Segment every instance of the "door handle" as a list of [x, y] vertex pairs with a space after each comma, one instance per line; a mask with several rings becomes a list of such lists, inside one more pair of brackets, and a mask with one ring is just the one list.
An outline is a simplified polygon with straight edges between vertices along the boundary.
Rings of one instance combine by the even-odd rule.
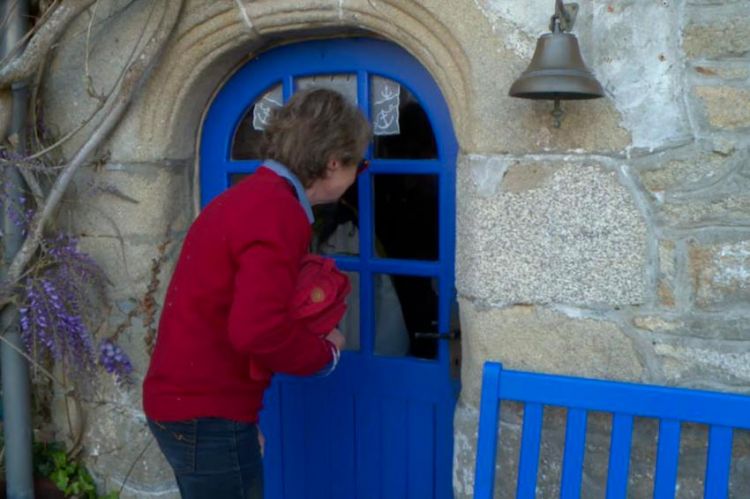
[[420, 332], [414, 333], [414, 337], [420, 339], [426, 339], [449, 340], [456, 340], [460, 339], [460, 330], [456, 329], [448, 332], [443, 333], [429, 332]]

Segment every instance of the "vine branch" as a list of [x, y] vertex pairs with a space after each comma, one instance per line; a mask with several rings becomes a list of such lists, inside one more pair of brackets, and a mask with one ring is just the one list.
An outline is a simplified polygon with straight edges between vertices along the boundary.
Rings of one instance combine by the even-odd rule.
[[30, 78], [42, 62], [53, 45], [65, 31], [70, 23], [84, 10], [90, 6], [95, 0], [62, 0], [52, 7], [49, 14], [45, 15], [46, 19], [37, 24], [38, 28], [32, 34], [25, 48], [22, 52], [3, 64], [0, 68], [0, 88], [6, 88], [15, 82], [22, 81]]
[[[110, 134], [121, 120], [129, 106], [135, 93], [147, 78], [149, 70], [160, 55], [177, 22], [184, 0], [175, 0], [164, 3], [164, 10], [158, 26], [138, 56], [134, 58], [127, 68], [117, 89], [109, 97], [105, 106], [105, 118], [65, 167], [57, 178], [49, 193], [42, 209], [35, 215], [30, 232], [24, 241], [20, 250], [14, 257], [8, 271], [8, 282], [13, 283], [17, 282], [26, 265], [30, 262], [40, 243], [45, 225], [51, 218], [74, 176], [79, 169]], [[94, 0], [85, 0], [90, 4]]]

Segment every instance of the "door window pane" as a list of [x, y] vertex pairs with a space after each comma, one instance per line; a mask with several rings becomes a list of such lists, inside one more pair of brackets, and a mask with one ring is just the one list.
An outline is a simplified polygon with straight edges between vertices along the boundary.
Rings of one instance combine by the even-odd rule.
[[398, 275], [375, 274], [373, 278], [375, 333], [375, 354], [387, 356], [410, 356], [429, 359], [434, 359], [437, 355], [437, 339], [428, 336], [437, 332], [438, 304], [436, 289], [436, 280], [430, 278]]
[[[312, 248], [315, 253], [326, 255], [341, 255], [354, 256], [359, 255], [359, 237], [356, 198], [351, 197], [352, 193], [356, 194], [356, 183], [342, 198], [338, 203], [314, 206], [315, 219]], [[355, 272], [344, 272], [349, 278], [351, 286], [351, 291], [346, 301], [348, 310], [340, 323], [339, 328], [346, 339], [345, 350], [360, 351], [360, 317], [359, 274]]]
[[357, 77], [353, 74], [319, 74], [296, 79], [296, 90], [300, 91], [311, 88], [327, 88], [338, 92], [345, 96], [349, 101], [355, 105], [357, 104]]
[[373, 154], [376, 159], [432, 159], [437, 158], [437, 147], [433, 131], [428, 117], [418, 100], [407, 88], [393, 80], [377, 76], [373, 76], [370, 81], [370, 111], [374, 135], [374, 143]]
[[356, 272], [344, 272], [349, 278], [352, 289], [346, 300], [347, 308], [346, 312], [339, 325], [339, 329], [346, 339], [344, 350], [351, 351], [360, 351], [360, 317], [359, 274]]
[[250, 173], [234, 173], [229, 175], [229, 186], [231, 187], [237, 184], [238, 183], [251, 175]]
[[233, 141], [231, 158], [236, 160], [255, 159], [262, 159], [260, 148], [263, 131], [274, 109], [283, 105], [282, 88], [281, 84], [277, 84], [261, 95], [248, 109], [236, 130]]
[[355, 256], [359, 255], [359, 224], [357, 204], [357, 183], [355, 182], [347, 191], [337, 203], [314, 206], [315, 222], [313, 228], [313, 252], [329, 255], [335, 254], [340, 255]]
[[404, 259], [438, 260], [438, 236], [439, 232], [438, 221], [438, 177], [433, 175], [384, 175], [373, 175], [375, 230], [375, 244], [374, 253], [380, 257]]

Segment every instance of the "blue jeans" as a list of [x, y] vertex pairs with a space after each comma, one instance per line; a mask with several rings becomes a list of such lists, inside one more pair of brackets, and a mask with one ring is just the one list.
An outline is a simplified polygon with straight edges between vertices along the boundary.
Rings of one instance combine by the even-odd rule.
[[151, 430], [155, 437], [162, 452], [173, 469], [182, 498], [187, 499], [200, 499], [204, 498], [217, 499], [263, 499], [263, 472], [257, 426], [253, 424], [214, 418], [200, 418], [186, 421], [166, 422], [148, 421]]

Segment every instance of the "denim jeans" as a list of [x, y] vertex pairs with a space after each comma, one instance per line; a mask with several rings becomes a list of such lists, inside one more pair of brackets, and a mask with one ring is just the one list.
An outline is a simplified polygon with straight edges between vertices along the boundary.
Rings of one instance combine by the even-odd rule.
[[200, 499], [204, 498], [217, 499], [263, 499], [263, 472], [257, 426], [253, 424], [214, 418], [200, 418], [186, 421], [166, 422], [148, 421], [151, 430], [155, 437], [162, 452], [173, 469], [182, 498], [187, 499]]

